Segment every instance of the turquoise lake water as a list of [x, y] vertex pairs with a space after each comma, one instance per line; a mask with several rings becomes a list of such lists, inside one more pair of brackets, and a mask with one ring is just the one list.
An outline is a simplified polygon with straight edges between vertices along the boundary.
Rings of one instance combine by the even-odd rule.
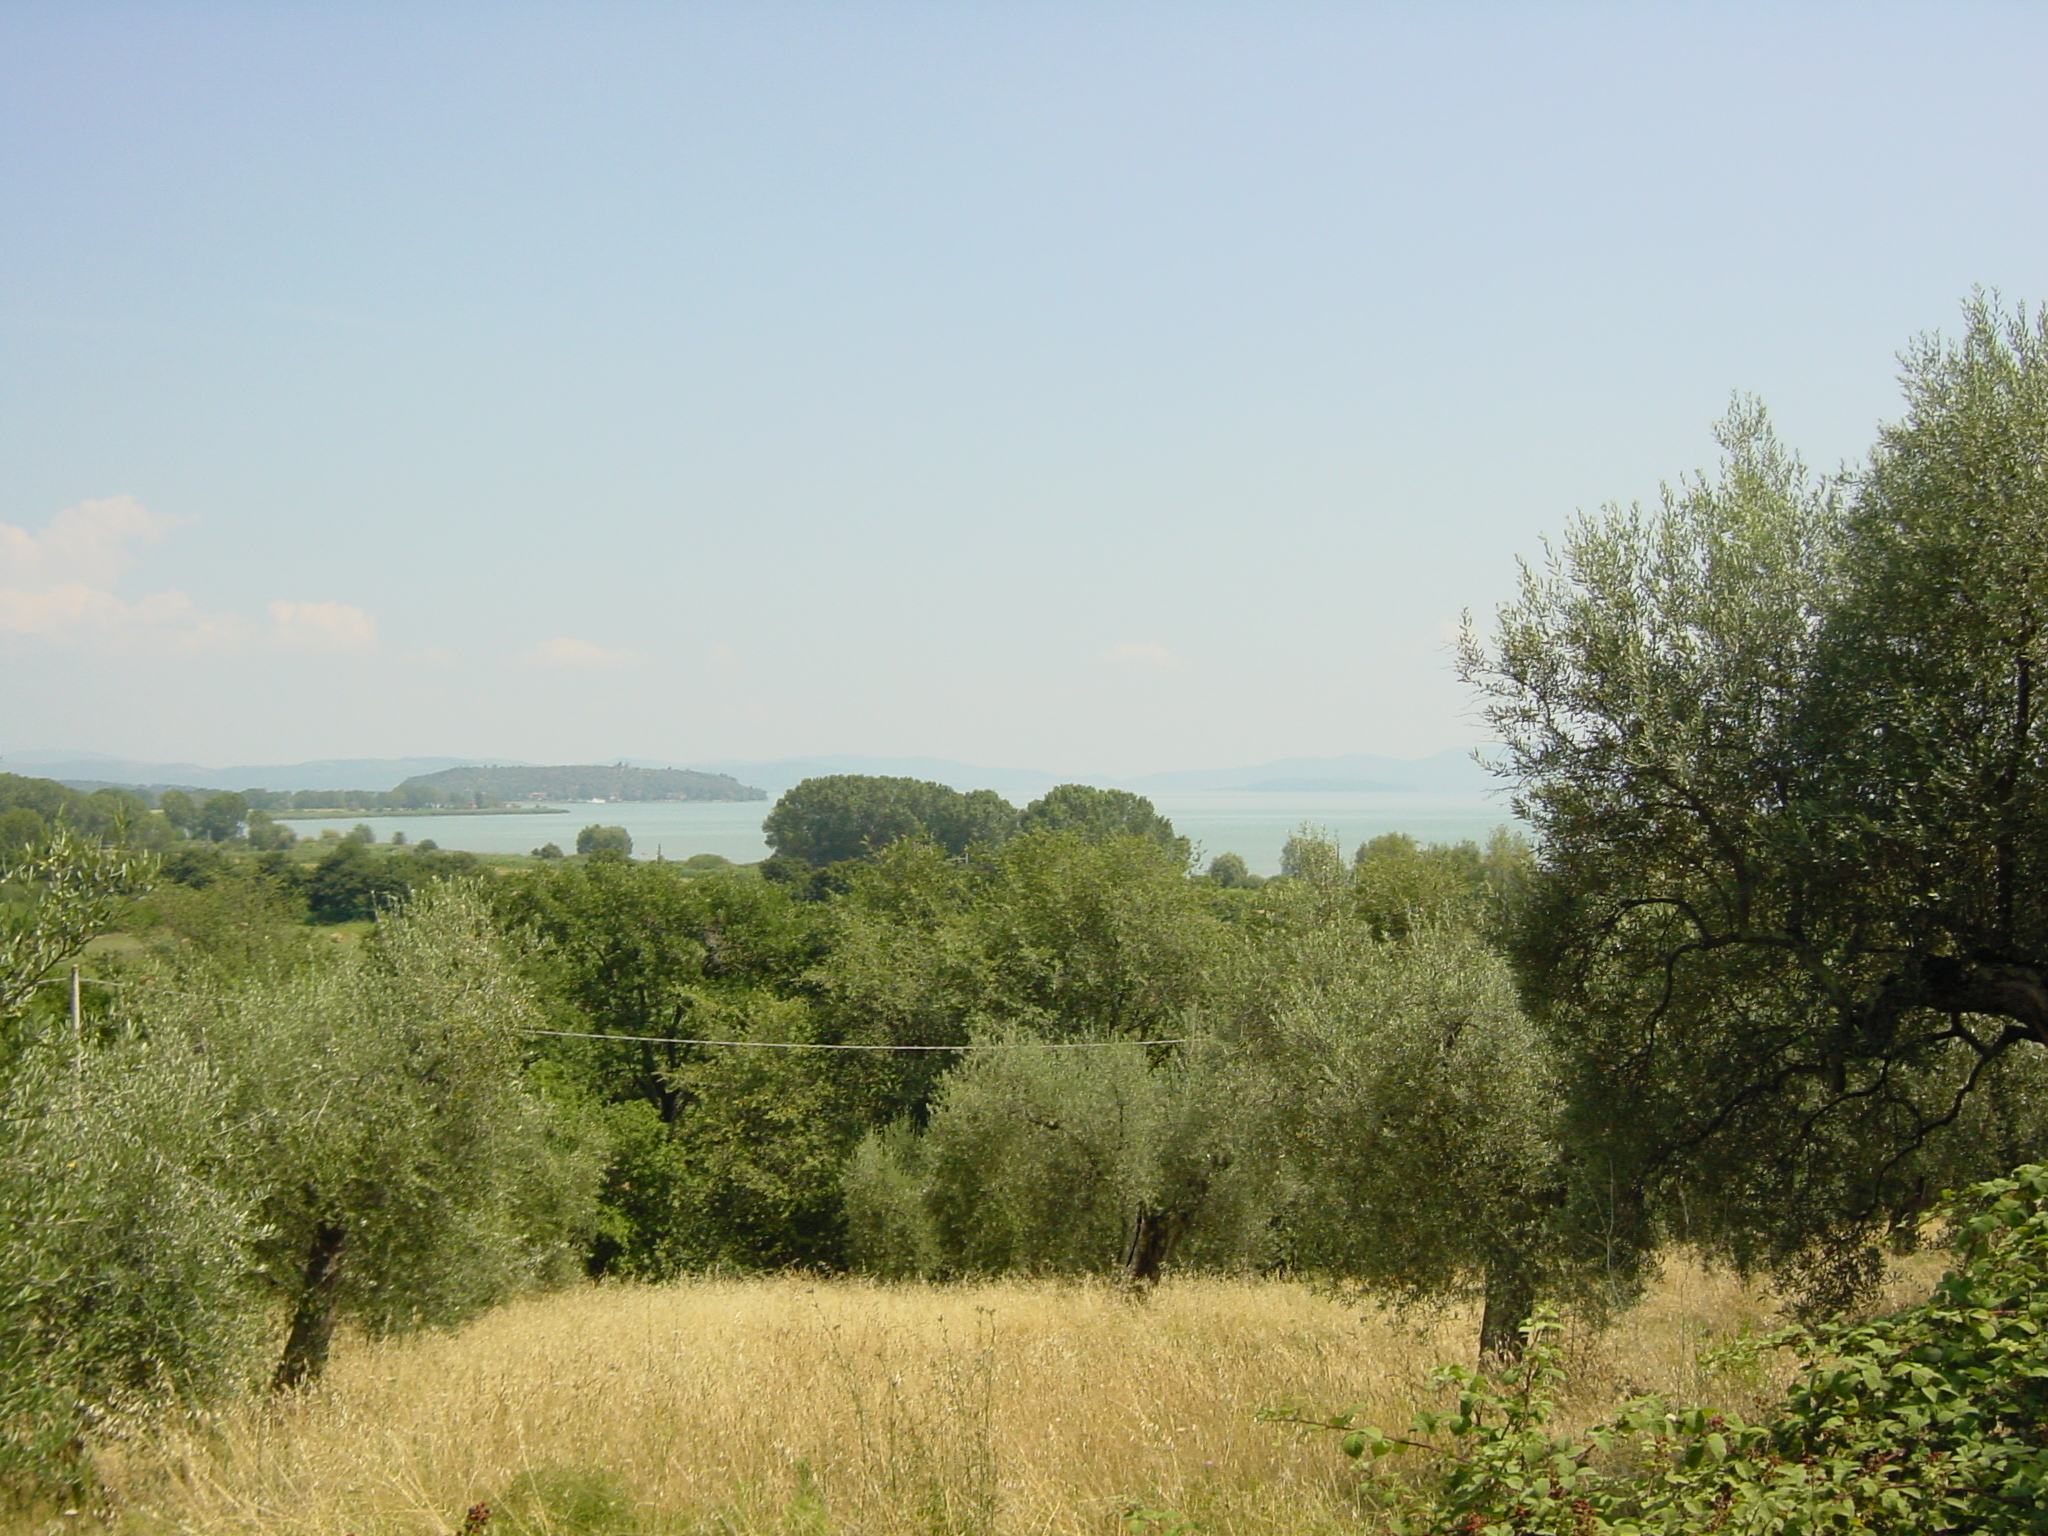
[[[1334, 831], [1347, 854], [1362, 840], [1394, 830], [1426, 841], [1483, 840], [1492, 829], [1511, 820], [1505, 806], [1485, 797], [1398, 793], [1334, 792], [1308, 794], [1249, 791], [1200, 791], [1153, 796], [1155, 807], [1198, 846], [1203, 860], [1225, 851], [1241, 854], [1255, 873], [1275, 874], [1284, 842], [1304, 822]], [[483, 853], [525, 853], [548, 841], [572, 851], [577, 831], [591, 823], [624, 826], [633, 838], [635, 857], [681, 859], [697, 853], [715, 853], [741, 863], [767, 856], [760, 825], [774, 801], [750, 802], [658, 802], [566, 805], [559, 814], [363, 817], [381, 843], [400, 829], [413, 841], [430, 838], [443, 847]], [[346, 829], [353, 822], [339, 819], [297, 820], [281, 818], [303, 837], [317, 837], [322, 828]]]

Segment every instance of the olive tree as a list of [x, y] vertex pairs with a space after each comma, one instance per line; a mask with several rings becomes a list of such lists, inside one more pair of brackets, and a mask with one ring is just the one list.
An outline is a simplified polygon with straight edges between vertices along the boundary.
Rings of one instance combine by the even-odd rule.
[[2038, 1154], [2048, 1130], [2037, 1089], [2048, 1022], [2048, 759], [2041, 749], [2042, 665], [2048, 658], [2048, 319], [1978, 298], [1958, 340], [1925, 339], [1905, 355], [1906, 415], [1883, 432], [1867, 467], [1839, 482], [1816, 480], [1777, 442], [1760, 408], [1741, 403], [1723, 424], [1721, 469], [1672, 488], [1654, 510], [1612, 508], [1578, 521], [1500, 613], [1492, 640], [1469, 636], [1461, 659], [1503, 744], [1501, 767], [1541, 840], [1542, 863], [1519, 948], [1526, 984], [1569, 1078], [1584, 1216], [1631, 1252], [1678, 1232], [1739, 1259], [1803, 1272], [1820, 1300], [1844, 1300], [1871, 1271], [1864, 1237], [1887, 1231], [1907, 1240], [1939, 1188]]
[[61, 827], [37, 852], [0, 873], [0, 1034], [6, 1045], [0, 1064], [0, 1488], [25, 1498], [75, 1487], [86, 1478], [91, 1437], [172, 1403], [192, 1404], [229, 1388], [246, 1376], [253, 1339], [243, 1282], [257, 1223], [235, 1180], [224, 1083], [214, 1063], [179, 1040], [156, 1040], [110, 1024], [96, 1007], [91, 1031], [71, 1031], [49, 973], [107, 927], [148, 868], [129, 855], [81, 839]]
[[1262, 986], [1241, 1024], [1244, 1047], [1261, 1065], [1268, 1131], [1291, 1172], [1280, 1221], [1290, 1262], [1402, 1297], [1482, 1295], [1481, 1350], [1513, 1354], [1520, 1329], [1540, 1295], [1565, 1277], [1552, 1223], [1558, 1176], [1555, 1081], [1548, 1053], [1519, 1005], [1505, 959], [1470, 928], [1424, 925], [1397, 940], [1376, 938], [1367, 925], [1320, 924], [1270, 948]]
[[51, 969], [109, 927], [125, 899], [144, 885], [154, 867], [151, 858], [120, 847], [97, 843], [62, 826], [0, 867], [0, 1027], [16, 1024]]
[[519, 1027], [539, 1024], [540, 1012], [503, 952], [479, 896], [461, 885], [430, 888], [383, 918], [369, 940], [335, 961], [223, 985], [203, 999], [166, 1000], [150, 1024], [201, 1045], [225, 1081], [243, 1188], [262, 1232], [253, 1244], [254, 1274], [289, 1312], [289, 1330], [272, 1379], [284, 1389], [320, 1374], [336, 1322], [345, 1317], [377, 1332], [454, 1320], [560, 1272], [588, 1218], [595, 1159], [523, 1084]]
[[262, 1312], [249, 1304], [248, 1268], [260, 1221], [239, 1180], [227, 1086], [212, 1063], [181, 1040], [155, 1040], [125, 1032], [95, 1041], [80, 1055], [60, 1036], [39, 1041], [12, 1063], [0, 1111], [0, 1489], [29, 1498], [86, 1482], [93, 1439], [147, 1423], [169, 1407], [203, 1405], [251, 1381], [264, 1346]]
[[907, 1119], [870, 1134], [857, 1147], [845, 1174], [851, 1249], [856, 1261], [881, 1273], [944, 1276], [1016, 1272], [1121, 1274], [1129, 1282], [1150, 1283], [1177, 1254], [1211, 1262], [1239, 1261], [1258, 1252], [1265, 1209], [1255, 1144], [1240, 1133], [1245, 1098], [1230, 1053], [1210, 1043], [1158, 1058], [1140, 1046], [1107, 1043], [1077, 1047], [1012, 1035], [993, 1038], [943, 1081], [921, 1130]]

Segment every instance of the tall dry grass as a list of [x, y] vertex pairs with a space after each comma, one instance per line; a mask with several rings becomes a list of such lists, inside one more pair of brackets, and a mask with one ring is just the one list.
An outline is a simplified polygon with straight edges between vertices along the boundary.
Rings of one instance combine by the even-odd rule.
[[[586, 1289], [508, 1307], [459, 1332], [392, 1343], [345, 1341], [325, 1384], [287, 1404], [253, 1404], [105, 1463], [116, 1524], [219, 1536], [446, 1536], [476, 1502], [491, 1504], [490, 1536], [583, 1536], [699, 1532], [709, 1536], [946, 1536], [1124, 1532], [1134, 1508], [1198, 1521], [1208, 1533], [1358, 1529], [1354, 1474], [1325, 1438], [1255, 1420], [1260, 1407], [1364, 1405], [1396, 1425], [1427, 1398], [1432, 1367], [1471, 1354], [1475, 1319], [1456, 1311], [1403, 1320], [1286, 1283], [1194, 1279], [1171, 1282], [1141, 1301], [1096, 1284], [1014, 1282], [942, 1287], [776, 1278]], [[1770, 1385], [1716, 1378], [1699, 1363], [1707, 1342], [1773, 1322], [1768, 1299], [1723, 1276], [1676, 1264], [1648, 1300], [1605, 1333], [1574, 1342], [1580, 1417], [1636, 1389], [1723, 1400]]]

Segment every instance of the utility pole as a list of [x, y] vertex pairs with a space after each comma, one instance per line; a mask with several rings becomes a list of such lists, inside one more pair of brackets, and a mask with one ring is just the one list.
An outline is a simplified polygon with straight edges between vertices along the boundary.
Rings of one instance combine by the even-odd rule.
[[83, 1095], [84, 1058], [80, 968], [75, 963], [70, 967], [69, 980], [69, 1014], [74, 1046], [74, 1076], [78, 1094], [81, 1100]]

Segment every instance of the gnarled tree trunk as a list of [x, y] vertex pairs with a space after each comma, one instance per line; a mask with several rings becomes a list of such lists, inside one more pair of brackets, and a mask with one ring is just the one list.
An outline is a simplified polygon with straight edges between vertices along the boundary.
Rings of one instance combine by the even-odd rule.
[[301, 1294], [272, 1384], [273, 1391], [289, 1391], [319, 1378], [327, 1360], [335, 1321], [336, 1291], [347, 1233], [344, 1227], [323, 1224], [316, 1228], [308, 1254]]
[[1155, 1284], [1201, 1210], [1210, 1189], [1210, 1177], [1205, 1174], [1184, 1182], [1179, 1197], [1160, 1205], [1142, 1202], [1135, 1208], [1121, 1268], [1121, 1283], [1128, 1289], [1147, 1289]]

